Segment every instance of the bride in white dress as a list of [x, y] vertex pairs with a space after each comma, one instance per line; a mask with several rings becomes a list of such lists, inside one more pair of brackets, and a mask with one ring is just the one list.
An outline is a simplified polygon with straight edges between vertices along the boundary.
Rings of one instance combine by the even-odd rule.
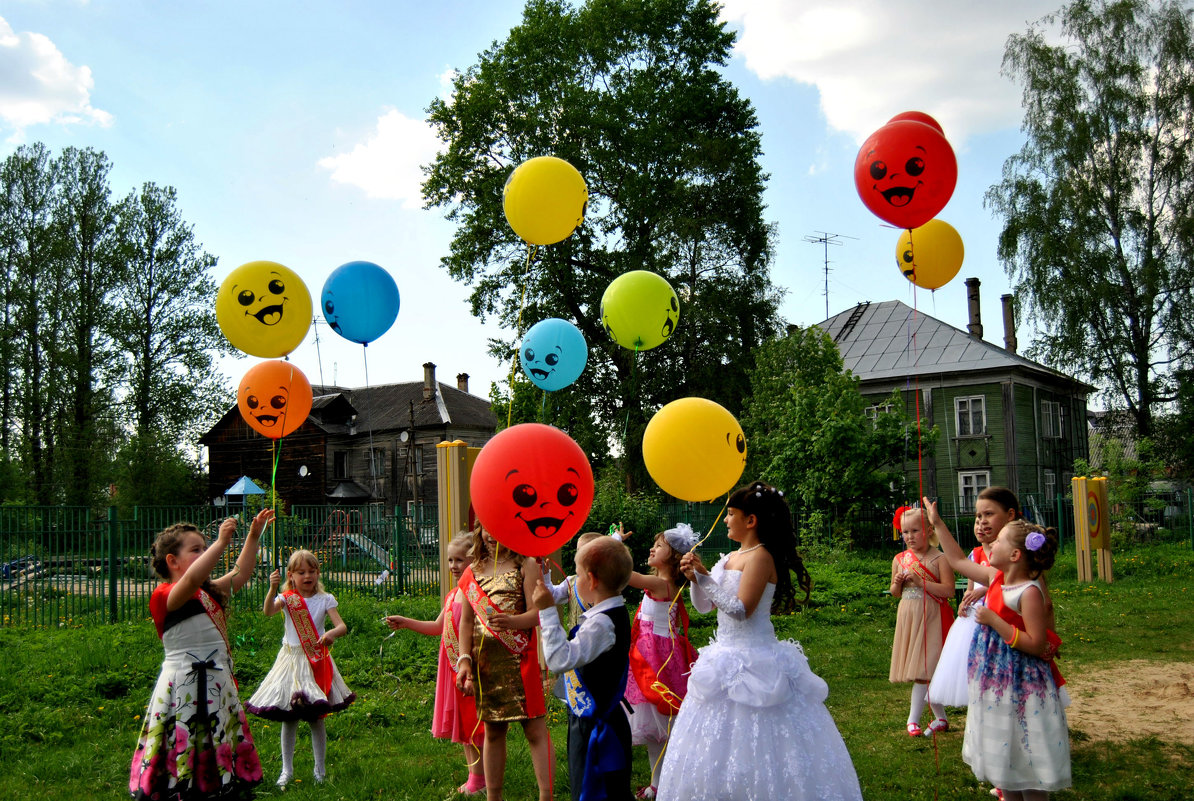
[[767, 799], [815, 801], [861, 801], [861, 792], [849, 753], [824, 703], [829, 691], [825, 682], [811, 671], [799, 642], [778, 641], [770, 617], [773, 600], [779, 608], [792, 608], [795, 599], [789, 571], [794, 572], [807, 600], [812, 582], [795, 548], [790, 512], [781, 492], [759, 481], [736, 491], [727, 503], [726, 522], [729, 537], [741, 546], [707, 571], [695, 552], [685, 555], [680, 567], [692, 583], [692, 602], [699, 612], [718, 607], [718, 626], [714, 639], [702, 650], [689, 678], [688, 693], [674, 725], [662, 769], [657, 798], [661, 801], [760, 801]]

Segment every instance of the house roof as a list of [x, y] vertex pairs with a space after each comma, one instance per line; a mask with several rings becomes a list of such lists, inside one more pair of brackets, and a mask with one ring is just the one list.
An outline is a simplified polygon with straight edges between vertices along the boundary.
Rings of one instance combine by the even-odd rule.
[[982, 371], [1027, 371], [1049, 380], [1073, 383], [1075, 379], [1003, 348], [970, 336], [967, 332], [936, 319], [899, 301], [888, 301], [879, 303], [861, 303], [818, 324], [836, 343], [846, 368], [864, 382]]
[[313, 416], [321, 418], [322, 427], [329, 430], [335, 429], [345, 419], [338, 414], [320, 414], [334, 410], [357, 415], [355, 426], [358, 431], [365, 429], [379, 430], [412, 428], [412, 413], [414, 428], [447, 426], [495, 429], [497, 421], [487, 400], [438, 382], [431, 400], [424, 399], [424, 382], [406, 382], [359, 388], [349, 388], [334, 386], [313, 386]]

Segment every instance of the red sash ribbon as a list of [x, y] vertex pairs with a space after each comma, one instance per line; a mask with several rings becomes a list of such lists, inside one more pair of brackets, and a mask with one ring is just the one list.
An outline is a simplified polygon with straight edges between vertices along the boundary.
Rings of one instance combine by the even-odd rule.
[[293, 624], [306, 657], [311, 667], [315, 681], [325, 695], [330, 691], [332, 683], [332, 663], [329, 651], [322, 643], [305, 601], [299, 592], [288, 590], [282, 594], [285, 610]]
[[470, 566], [465, 571], [460, 580], [459, 587], [464, 590], [465, 596], [477, 617], [487, 632], [502, 644], [513, 655], [520, 656], [526, 651], [533, 640], [528, 631], [497, 629], [490, 624], [491, 615], [505, 612], [494, 603], [480, 586]]
[[460, 654], [459, 633], [453, 616], [452, 601], [455, 594], [455, 587], [446, 596], [443, 613], [444, 621], [441, 641], [446, 651], [449, 663], [453, 668], [457, 665]]
[[[1001, 618], [1018, 629], [1025, 630], [1024, 617], [1006, 605], [1003, 595], [1003, 573], [999, 572], [988, 591], [987, 598], [987, 607]], [[1052, 629], [1046, 629], [1046, 636], [1047, 644], [1045, 653], [1040, 657], [1047, 662], [1056, 685], [1059, 689], [1065, 684], [1065, 680], [1056, 664], [1055, 658], [1059, 653], [1062, 640]]]
[[[940, 583], [940, 578], [910, 550], [906, 550], [897, 557], [900, 564], [904, 569], [921, 577], [924, 582]], [[943, 644], [954, 619], [954, 615], [947, 598], [939, 597], [928, 591], [927, 586], [922, 588], [925, 596], [937, 603], [940, 609], [941, 627], [941, 634]]]

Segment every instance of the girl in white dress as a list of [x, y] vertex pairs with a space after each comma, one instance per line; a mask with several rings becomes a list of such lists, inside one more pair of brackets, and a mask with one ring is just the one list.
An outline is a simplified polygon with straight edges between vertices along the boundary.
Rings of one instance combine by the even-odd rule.
[[[986, 585], [970, 579], [966, 590], [958, 607], [958, 615], [950, 629], [928, 689], [928, 697], [935, 703], [955, 707], [968, 706], [968, 689], [967, 666], [971, 643], [977, 626], [974, 614], [974, 607], [985, 605]], [[974, 534], [979, 543], [970, 553], [969, 559], [979, 565], [989, 564], [989, 554], [999, 533], [1007, 523], [1022, 516], [1019, 503], [1014, 493], [1004, 487], [993, 486], [985, 489], [978, 495], [975, 504]]]
[[781, 492], [759, 481], [731, 494], [725, 518], [729, 537], [741, 547], [707, 571], [694, 551], [684, 556], [680, 567], [692, 583], [692, 603], [699, 612], [718, 608], [718, 627], [714, 638], [701, 652], [688, 681], [688, 693], [677, 717], [663, 764], [657, 798], [663, 801], [730, 801], [754, 799], [780, 799], [800, 801], [861, 801], [861, 793], [851, 758], [824, 703], [828, 690], [826, 683], [811, 671], [799, 642], [777, 640], [770, 616], [773, 601], [784, 611], [796, 603], [789, 571], [794, 572], [807, 600], [812, 581], [796, 549], [791, 514]]
[[935, 505], [925, 499], [925, 508], [952, 565], [959, 573], [989, 586], [986, 606], [975, 608], [977, 624], [968, 662], [969, 702], [962, 756], [978, 780], [993, 783], [1006, 801], [1047, 799], [1050, 791], [1071, 787], [1070, 745], [1061, 689], [1064, 682], [1054, 660], [1061, 643], [1054, 630], [1053, 608], [1040, 577], [1052, 566], [1058, 546], [1057, 532], [1016, 519], [1002, 529], [990, 553], [990, 566], [980, 566], [968, 559], [941, 519]]
[[[281, 745], [282, 771], [277, 781], [277, 786], [286, 787], [293, 775], [293, 757], [299, 721], [307, 721], [311, 730], [315, 783], [323, 782], [326, 775], [326, 728], [323, 717], [348, 706], [357, 697], [346, 686], [330, 654], [330, 647], [335, 640], [347, 633], [347, 628], [338, 611], [335, 597], [325, 591], [320, 581], [319, 560], [312, 551], [300, 549], [293, 552], [288, 560], [286, 581], [279, 596], [280, 571], [273, 571], [262, 611], [268, 617], [285, 610], [285, 631], [282, 644], [274, 664], [245, 706], [252, 714], [281, 722]], [[325, 618], [331, 618], [334, 628], [324, 631]]]

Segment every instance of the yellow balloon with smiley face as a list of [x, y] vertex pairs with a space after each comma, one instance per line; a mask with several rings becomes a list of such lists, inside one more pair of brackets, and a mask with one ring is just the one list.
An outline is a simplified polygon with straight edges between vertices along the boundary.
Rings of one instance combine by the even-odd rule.
[[312, 322], [312, 300], [306, 285], [296, 273], [283, 265], [269, 261], [253, 261], [235, 268], [222, 283], [216, 299], [217, 322], [231, 344], [246, 354], [263, 358], [280, 358], [292, 352], [304, 339]]
[[667, 493], [682, 500], [696, 502], [713, 499], [732, 490], [744, 471], [747, 454], [746, 442], [741, 426], [729, 411], [714, 401], [697, 397], [687, 397], [671, 402], [660, 409], [648, 423], [642, 438], [642, 452], [645, 465], [653, 480]]

